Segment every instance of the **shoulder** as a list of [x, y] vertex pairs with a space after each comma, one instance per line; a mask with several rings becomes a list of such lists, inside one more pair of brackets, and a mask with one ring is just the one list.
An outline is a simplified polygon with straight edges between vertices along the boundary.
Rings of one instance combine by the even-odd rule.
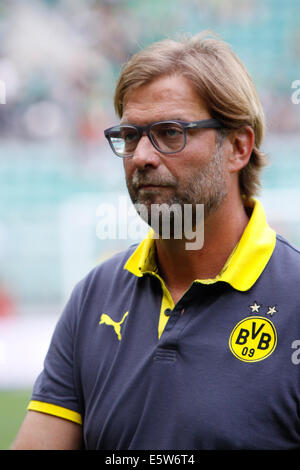
[[289, 259], [293, 259], [296, 263], [300, 263], [300, 249], [291, 243], [281, 235], [277, 234], [276, 237], [276, 246], [280, 253], [285, 255], [289, 257]]
[[87, 296], [90, 297], [96, 294], [98, 296], [114, 289], [119, 289], [123, 284], [127, 284], [131, 282], [135, 282], [136, 277], [128, 271], [124, 269], [126, 262], [136, 249], [138, 245], [134, 244], [127, 249], [114, 255], [95, 267], [82, 278], [74, 287], [71, 297], [76, 304], [82, 304]]
[[299, 282], [300, 276], [300, 249], [295, 246], [282, 236], [277, 234], [276, 237], [276, 243], [274, 251], [272, 257], [273, 264], [275, 264], [285, 278], [287, 277], [294, 278]]

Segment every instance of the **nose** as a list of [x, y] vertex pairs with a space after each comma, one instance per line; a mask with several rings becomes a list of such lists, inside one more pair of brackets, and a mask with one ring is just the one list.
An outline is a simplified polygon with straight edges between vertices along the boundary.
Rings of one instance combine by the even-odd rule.
[[160, 164], [160, 158], [159, 153], [152, 144], [150, 140], [147, 135], [143, 135], [140, 140], [133, 154], [132, 161], [138, 169], [143, 169], [148, 166], [155, 168]]

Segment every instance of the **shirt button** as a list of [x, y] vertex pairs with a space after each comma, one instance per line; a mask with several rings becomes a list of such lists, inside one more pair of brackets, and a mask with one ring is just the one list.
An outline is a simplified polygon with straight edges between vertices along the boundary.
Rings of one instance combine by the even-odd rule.
[[166, 316], [170, 316], [172, 312], [173, 311], [169, 308], [165, 309], [164, 313]]

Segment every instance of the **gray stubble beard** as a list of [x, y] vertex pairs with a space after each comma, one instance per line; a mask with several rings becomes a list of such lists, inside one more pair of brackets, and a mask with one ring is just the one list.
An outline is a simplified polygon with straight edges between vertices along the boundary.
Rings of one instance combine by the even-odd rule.
[[[217, 139], [216, 149], [214, 154], [207, 165], [199, 169], [198, 174], [194, 175], [192, 180], [186, 182], [184, 192], [176, 192], [177, 179], [167, 181], [162, 179], [155, 179], [153, 184], [171, 184], [175, 189], [175, 195], [168, 200], [160, 204], [152, 204], [150, 195], [148, 199], [139, 198], [137, 191], [127, 182], [128, 191], [132, 201], [139, 215], [146, 223], [152, 227], [158, 238], [168, 234], [167, 238], [180, 238], [180, 234], [185, 235], [196, 233], [197, 227], [201, 222], [203, 229], [205, 220], [220, 207], [227, 194], [227, 187], [225, 178], [223, 152], [222, 151], [221, 144]], [[145, 178], [147, 171], [138, 169], [133, 178], [135, 185], [141, 179]], [[187, 208], [189, 212], [187, 215]]]

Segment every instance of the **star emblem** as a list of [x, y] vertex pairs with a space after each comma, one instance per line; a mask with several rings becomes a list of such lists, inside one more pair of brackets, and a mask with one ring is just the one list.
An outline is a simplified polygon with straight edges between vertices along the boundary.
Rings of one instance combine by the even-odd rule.
[[267, 314], [273, 316], [273, 314], [277, 312], [276, 307], [277, 306], [272, 307], [268, 306], [268, 309]]
[[251, 309], [252, 313], [257, 312], [259, 312], [259, 310], [261, 306], [262, 305], [257, 304], [256, 300], [253, 304], [254, 305], [250, 305], [249, 308]]

